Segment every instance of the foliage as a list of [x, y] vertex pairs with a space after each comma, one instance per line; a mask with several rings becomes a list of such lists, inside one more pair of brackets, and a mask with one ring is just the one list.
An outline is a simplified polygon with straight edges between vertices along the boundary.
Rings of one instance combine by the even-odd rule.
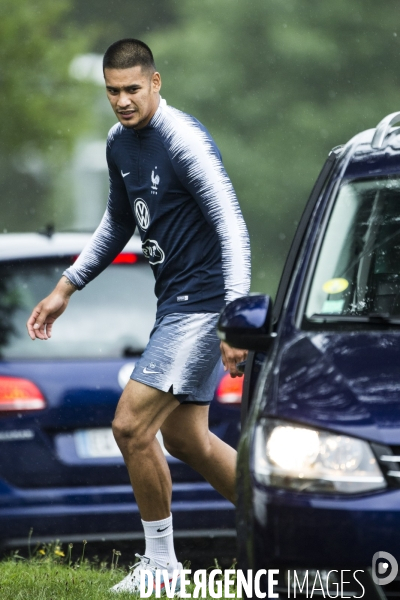
[[[98, 90], [86, 94], [82, 83], [76, 84], [68, 78], [68, 65], [73, 56], [86, 50], [102, 52], [114, 39], [128, 36], [139, 37], [151, 45], [164, 80], [163, 93], [170, 104], [195, 115], [209, 128], [221, 149], [227, 169], [235, 185], [250, 231], [253, 255], [253, 289], [274, 292], [294, 229], [315, 179], [330, 149], [346, 141], [358, 131], [375, 126], [383, 116], [398, 109], [397, 63], [400, 34], [396, 29], [397, 0], [377, 3], [372, 0], [321, 2], [317, 0], [254, 0], [250, 3], [239, 0], [116, 0], [112, 3], [102, 0], [19, 1], [3, 0], [0, 23], [2, 50], [0, 77], [4, 92], [0, 101], [3, 134], [0, 142], [3, 152], [18, 154], [19, 166], [26, 155], [32, 168], [41, 161], [37, 148], [61, 164], [66, 150], [86, 126], [91, 126], [98, 111]], [[48, 173], [36, 178], [20, 169], [17, 179], [4, 161], [0, 176], [3, 214], [12, 215], [14, 229], [27, 229], [44, 219], [36, 213], [52, 178]], [[60, 194], [69, 186], [61, 183], [57, 193], [61, 216], [67, 212]], [[97, 123], [100, 136], [105, 128]]]
[[3, 0], [0, 9], [0, 29], [1, 47], [0, 80], [2, 91], [0, 98], [1, 129], [0, 146], [0, 183], [2, 190], [1, 205], [4, 222], [9, 218], [23, 229], [24, 221], [28, 221], [30, 229], [36, 220], [35, 216], [46, 203], [46, 196], [52, 184], [52, 175], [49, 166], [59, 171], [75, 140], [86, 126], [89, 104], [89, 87], [72, 80], [68, 72], [69, 64], [75, 55], [88, 50], [95, 37], [95, 28], [80, 28], [66, 21], [71, 0], [36, 0], [32, 2], [28, 0]]
[[250, 3], [233, 0], [202, 0], [181, 0], [177, 9], [178, 25], [152, 35], [151, 44], [164, 80], [164, 95], [169, 103], [195, 115], [209, 128], [221, 149], [226, 167], [235, 185], [251, 233], [254, 268], [253, 287], [273, 292], [296, 224], [314, 181], [330, 149], [346, 141], [360, 130], [375, 126], [384, 115], [399, 109], [398, 88], [396, 77], [399, 42], [393, 17], [398, 7], [395, 0], [379, 5], [371, 0], [337, 1], [333, 3], [305, 0], [254, 0]]
[[83, 2], [75, 1], [71, 15], [71, 19], [76, 23], [89, 25], [95, 22], [99, 26], [100, 34], [97, 38], [93, 50], [100, 53], [104, 53], [105, 49], [116, 40], [129, 37], [146, 40], [150, 33], [156, 30], [164, 29], [176, 21], [175, 14], [175, 8], [180, 0], [112, 0], [87, 0]]
[[82, 127], [86, 114], [81, 111], [83, 96], [81, 84], [74, 83], [68, 73], [69, 64], [75, 55], [88, 49], [93, 35], [87, 30], [82, 32], [76, 27], [63, 27], [69, 5], [68, 0], [37, 0], [33, 3], [28, 0], [3, 0], [1, 7], [0, 29], [1, 45], [1, 60], [0, 73], [3, 92], [0, 97], [0, 114], [8, 116], [2, 119], [2, 134], [0, 141], [2, 153], [14, 152], [31, 144], [36, 148], [47, 150], [56, 138], [70, 144]]

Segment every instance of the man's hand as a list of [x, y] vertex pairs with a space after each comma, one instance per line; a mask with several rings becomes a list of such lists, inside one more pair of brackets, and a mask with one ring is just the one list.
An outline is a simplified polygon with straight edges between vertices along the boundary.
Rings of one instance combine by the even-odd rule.
[[32, 340], [38, 339], [45, 340], [50, 339], [53, 324], [57, 317], [61, 315], [65, 310], [68, 304], [71, 295], [76, 289], [74, 285], [64, 276], [63, 276], [52, 293], [43, 300], [34, 308], [30, 317], [27, 322], [28, 333]]
[[229, 371], [232, 378], [238, 376], [242, 378], [243, 374], [238, 372], [236, 365], [241, 362], [246, 360], [248, 354], [247, 350], [236, 349], [231, 347], [227, 344], [221, 340], [220, 347], [221, 353], [225, 371]]

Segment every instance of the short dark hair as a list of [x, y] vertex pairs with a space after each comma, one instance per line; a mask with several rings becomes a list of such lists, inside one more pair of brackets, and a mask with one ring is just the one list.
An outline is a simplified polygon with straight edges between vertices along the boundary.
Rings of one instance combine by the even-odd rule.
[[156, 69], [153, 55], [149, 47], [143, 42], [139, 40], [131, 38], [126, 38], [113, 43], [106, 51], [103, 60], [103, 69], [125, 69], [137, 66], [141, 66], [143, 70], [154, 72]]

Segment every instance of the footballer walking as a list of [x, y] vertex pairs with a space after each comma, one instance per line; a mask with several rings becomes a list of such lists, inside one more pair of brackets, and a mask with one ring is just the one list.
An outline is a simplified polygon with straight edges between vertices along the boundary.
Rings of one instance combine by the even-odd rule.
[[[217, 384], [220, 358], [233, 377], [238, 375], [236, 364], [245, 359], [246, 353], [219, 342], [216, 333], [218, 314], [226, 303], [249, 292], [250, 280], [250, 250], [248, 234], [233, 187], [223, 166], [219, 150], [205, 127], [193, 117], [171, 107], [160, 96], [161, 78], [155, 67], [153, 56], [147, 45], [136, 39], [125, 39], [112, 44], [105, 53], [103, 64], [107, 96], [119, 122], [109, 132], [106, 149], [110, 182], [109, 198], [103, 219], [76, 262], [65, 272], [53, 292], [35, 307], [27, 324], [30, 338], [45, 340], [51, 337], [53, 322], [65, 311], [72, 293], [82, 289], [108, 266], [124, 247], [136, 229], [141, 236], [143, 252], [154, 271], [157, 314], [148, 345], [136, 365], [118, 404], [112, 426], [114, 435], [125, 461], [141, 516], [145, 537], [145, 553], [131, 571], [112, 591], [138, 593], [141, 570], [168, 570], [169, 574], [182, 567], [175, 556], [171, 510], [172, 481], [167, 463], [156, 436], [160, 429], [168, 452], [191, 466], [228, 500], [235, 502], [236, 452], [208, 430], [208, 410]], [[103, 327], [113, 327], [111, 314]]]

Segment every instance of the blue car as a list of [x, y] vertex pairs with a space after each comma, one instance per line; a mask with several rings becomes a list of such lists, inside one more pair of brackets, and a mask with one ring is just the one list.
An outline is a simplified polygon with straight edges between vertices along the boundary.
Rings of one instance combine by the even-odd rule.
[[[26, 545], [30, 531], [33, 527], [32, 544], [54, 540], [66, 541], [143, 539], [142, 526], [123, 460], [112, 434], [111, 423], [119, 397], [131, 374], [135, 361], [146, 345], [155, 317], [154, 277], [142, 253], [140, 239], [134, 236], [112, 265], [85, 289], [73, 297], [65, 314], [56, 322], [51, 340], [44, 342], [31, 340], [27, 334], [25, 323], [33, 307], [51, 291], [63, 272], [78, 256], [90, 236], [85, 234], [44, 232], [28, 234], [0, 234], [0, 548], [11, 548]], [[172, 472], [174, 528], [177, 537], [214, 536], [235, 536], [234, 507], [216, 492], [197, 473], [165, 452]], [[218, 436], [235, 447], [239, 436], [241, 381], [224, 374], [221, 363], [221, 378], [210, 412], [210, 428]]]
[[365, 131], [331, 152], [317, 180], [292, 243], [273, 307], [271, 297], [259, 295], [238, 299], [226, 307], [219, 321], [219, 336], [233, 346], [251, 349], [246, 367], [243, 400], [246, 422], [240, 441], [238, 467], [238, 514], [239, 566], [244, 569], [278, 569], [275, 591], [283, 598], [335, 597], [400, 598], [398, 567], [400, 556], [400, 129], [392, 126], [400, 122], [400, 112], [388, 116], [374, 129]]

